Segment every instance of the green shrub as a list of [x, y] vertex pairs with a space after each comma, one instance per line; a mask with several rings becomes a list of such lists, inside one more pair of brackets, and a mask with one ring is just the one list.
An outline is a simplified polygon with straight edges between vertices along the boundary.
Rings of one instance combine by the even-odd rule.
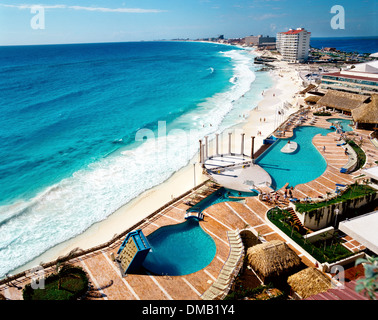
[[340, 195], [335, 198], [316, 203], [295, 203], [296, 211], [301, 213], [306, 212], [310, 212], [323, 207], [329, 206], [333, 204], [343, 202], [354, 199], [366, 196], [366, 195], [376, 193], [377, 191], [371, 187], [366, 185], [360, 185], [356, 183], [351, 185]]
[[329, 240], [324, 241], [320, 240], [314, 243], [310, 243], [304, 239], [302, 234], [301, 234], [291, 226], [287, 214], [285, 214], [285, 210], [282, 210], [278, 208], [274, 208], [269, 211], [267, 215], [269, 220], [294, 241], [299, 245], [307, 252], [312, 255], [315, 259], [322, 263], [326, 262], [331, 263], [345, 258], [354, 254], [339, 243], [335, 241]]
[[45, 279], [45, 283], [44, 289], [33, 289], [30, 284], [26, 285], [23, 291], [23, 296], [24, 300], [75, 300], [84, 295], [88, 289], [88, 278], [85, 272], [80, 267], [64, 267], [57, 273], [52, 274]]
[[363, 167], [366, 161], [366, 155], [364, 151], [352, 140], [347, 140], [346, 142], [351, 146], [356, 153], [357, 155], [357, 165], [354, 171], [356, 171]]
[[331, 113], [329, 112], [314, 112], [313, 115], [318, 116], [331, 116]]

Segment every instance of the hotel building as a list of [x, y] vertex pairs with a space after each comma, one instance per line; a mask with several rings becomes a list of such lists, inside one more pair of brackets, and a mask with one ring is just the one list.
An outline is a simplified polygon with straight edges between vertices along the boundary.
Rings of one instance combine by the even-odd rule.
[[248, 46], [255, 46], [259, 47], [268, 46], [275, 46], [276, 44], [276, 38], [267, 36], [265, 37], [261, 35], [257, 35], [259, 36], [249, 36], [245, 37], [245, 44]]
[[372, 61], [374, 62], [363, 63], [354, 65], [338, 72], [324, 74], [319, 88], [321, 90], [326, 90], [330, 89], [347, 92], [368, 95], [370, 95], [374, 93], [378, 93], [378, 61]]
[[307, 31], [303, 28], [298, 28], [295, 30], [291, 29], [286, 32], [281, 32], [277, 34], [276, 43], [277, 49], [281, 54], [284, 61], [292, 62], [293, 63], [304, 62], [308, 59], [309, 51], [310, 39], [311, 33]]

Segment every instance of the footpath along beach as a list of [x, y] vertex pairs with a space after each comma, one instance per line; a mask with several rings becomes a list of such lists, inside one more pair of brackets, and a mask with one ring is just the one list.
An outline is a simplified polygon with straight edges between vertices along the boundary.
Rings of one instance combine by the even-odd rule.
[[[16, 273], [31, 268], [41, 263], [45, 263], [67, 254], [78, 247], [85, 250], [108, 241], [115, 235], [123, 232], [145, 218], [168, 202], [208, 179], [202, 172], [202, 168], [198, 165], [199, 156], [197, 153], [191, 160], [187, 166], [174, 173], [167, 181], [143, 193], [138, 197], [120, 208], [111, 215], [107, 219], [95, 224], [86, 231], [78, 236], [52, 248], [26, 265], [13, 272]], [[245, 153], [249, 155], [251, 148], [251, 136], [255, 136], [255, 152], [262, 146], [264, 138], [274, 131], [275, 127], [281, 124], [277, 121], [283, 122], [303, 104], [303, 99], [296, 95], [301, 89], [301, 82], [294, 68], [285, 62], [277, 61], [272, 63], [277, 69], [270, 71], [274, 83], [271, 88], [263, 92], [262, 97], [255, 109], [252, 101], [251, 110], [248, 116], [243, 115], [245, 121], [222, 132], [220, 142], [220, 152], [227, 150], [228, 146], [227, 132], [233, 132], [234, 139], [233, 144], [239, 146], [240, 133], [245, 133], [246, 137], [245, 146]], [[281, 109], [286, 101], [292, 106], [284, 109], [284, 114], [277, 118], [277, 110]], [[209, 154], [214, 153], [212, 141], [213, 137], [209, 137]], [[254, 52], [250, 54], [262, 54]]]

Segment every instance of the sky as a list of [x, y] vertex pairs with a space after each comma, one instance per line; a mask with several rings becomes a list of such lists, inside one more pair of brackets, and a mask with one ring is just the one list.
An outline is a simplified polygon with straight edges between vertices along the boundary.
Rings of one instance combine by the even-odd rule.
[[[215, 37], [222, 35], [226, 38], [236, 38], [259, 34], [273, 36], [278, 32], [286, 31], [290, 28], [302, 27], [311, 32], [314, 37], [377, 36], [377, 13], [378, 5], [376, 0], [349, 0], [345, 1], [333, 0], [199, 0], [34, 0], [0, 0], [0, 45], [18, 45], [107, 42], [142, 41], [183, 38], [193, 39]], [[343, 7], [345, 15], [344, 28], [332, 29], [331, 22], [340, 11], [331, 13], [331, 9], [335, 4]], [[34, 11], [33, 6], [40, 6]]]

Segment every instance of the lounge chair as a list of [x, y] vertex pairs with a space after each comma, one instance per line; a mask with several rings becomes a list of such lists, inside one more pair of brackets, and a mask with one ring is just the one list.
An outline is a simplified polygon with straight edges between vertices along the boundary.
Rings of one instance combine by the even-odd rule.
[[224, 265], [235, 267], [238, 261], [239, 260], [235, 257], [230, 257], [225, 263]]
[[244, 250], [241, 248], [235, 248], [231, 250], [230, 255], [231, 256], [240, 256], [243, 252]]
[[223, 286], [228, 286], [230, 283], [230, 277], [229, 279], [225, 279], [221, 278], [218, 277], [216, 281], [213, 284], [213, 285], [216, 284]]
[[228, 259], [227, 260], [227, 261], [234, 262], [235, 260], [235, 262], [239, 261], [239, 257], [241, 256], [234, 255], [230, 255]]
[[218, 279], [222, 280], [226, 282], [229, 282], [231, 278], [231, 274], [230, 272], [226, 272], [226, 270], [223, 272], [222, 272], [218, 275]]
[[215, 282], [213, 283], [213, 287], [214, 287], [220, 290], [225, 291], [229, 286], [229, 284], [222, 284]]
[[215, 294], [209, 290], [208, 290], [200, 297], [204, 300], [214, 300], [218, 297], [219, 297], [220, 294]]
[[222, 268], [222, 270], [231, 271], [232, 272], [233, 271], [235, 267], [230, 265], [224, 264]]

